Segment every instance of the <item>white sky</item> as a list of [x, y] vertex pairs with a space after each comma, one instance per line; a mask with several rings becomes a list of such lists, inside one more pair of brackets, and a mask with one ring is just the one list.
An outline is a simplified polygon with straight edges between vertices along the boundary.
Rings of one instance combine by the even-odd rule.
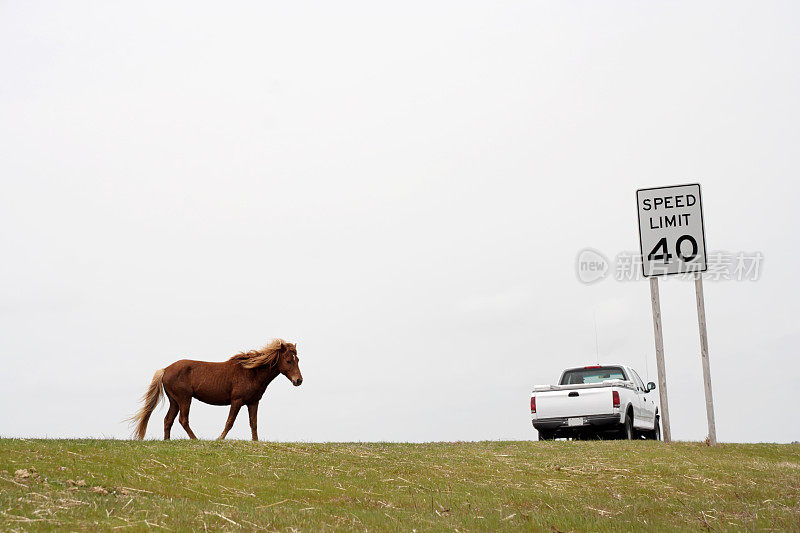
[[[607, 280], [587, 287], [575, 278], [575, 255], [586, 246], [610, 256], [638, 249], [635, 188], [698, 181], [702, 184], [708, 249], [764, 253], [760, 280], [705, 283], [718, 435], [722, 441], [800, 441], [798, 268], [800, 104], [800, 8], [793, 2], [581, 2], [219, 3], [7, 2], [0, 3], [0, 379], [0, 436], [127, 436], [122, 419], [133, 412], [154, 371], [182, 357], [217, 361], [280, 336], [298, 343], [305, 382], [299, 389], [280, 376], [261, 403], [260, 436], [278, 440], [413, 440], [533, 439], [527, 402], [532, 384], [553, 382], [563, 367], [595, 362], [594, 315], [601, 361], [628, 363], [656, 378], [648, 283]], [[702, 440], [706, 430], [693, 285], [667, 279], [661, 291], [673, 437]], [[191, 424], [199, 437], [217, 437], [228, 410], [193, 402]], [[240, 415], [231, 437], [249, 438], [246, 415]], [[160, 438], [163, 409], [153, 416], [148, 436]]]

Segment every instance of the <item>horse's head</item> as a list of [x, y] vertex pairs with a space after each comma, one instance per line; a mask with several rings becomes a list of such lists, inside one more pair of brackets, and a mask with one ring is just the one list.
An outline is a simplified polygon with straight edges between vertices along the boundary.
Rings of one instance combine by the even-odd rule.
[[299, 367], [299, 360], [297, 353], [296, 344], [284, 342], [281, 344], [278, 361], [278, 369], [280, 373], [284, 375], [292, 382], [294, 386], [298, 386], [302, 384], [303, 379]]

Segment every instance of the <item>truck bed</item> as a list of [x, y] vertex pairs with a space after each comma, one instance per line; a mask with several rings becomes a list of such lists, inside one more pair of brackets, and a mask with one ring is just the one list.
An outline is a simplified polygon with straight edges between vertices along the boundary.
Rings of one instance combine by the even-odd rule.
[[610, 387], [622, 387], [632, 389], [636, 389], [632, 381], [618, 380], [607, 380], [600, 383], [566, 385], [535, 385], [531, 391], [535, 393], [540, 392], [556, 391], [585, 389], [589, 388]]
[[635, 389], [633, 382], [613, 379], [598, 383], [565, 385], [548, 385], [535, 387], [532, 394], [536, 397], [537, 411], [535, 418], [540, 420], [603, 415], [609, 415], [620, 412], [613, 410], [612, 389]]

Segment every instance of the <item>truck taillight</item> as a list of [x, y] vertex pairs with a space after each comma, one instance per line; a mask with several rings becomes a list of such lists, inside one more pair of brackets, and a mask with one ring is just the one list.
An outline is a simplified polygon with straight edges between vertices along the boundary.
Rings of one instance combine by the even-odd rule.
[[536, 405], [535, 396], [532, 396], [530, 400], [530, 405], [531, 413], [536, 413]]
[[612, 399], [613, 407], [615, 408], [619, 408], [620, 406], [620, 397], [618, 391], [614, 390], [613, 392], [612, 390]]

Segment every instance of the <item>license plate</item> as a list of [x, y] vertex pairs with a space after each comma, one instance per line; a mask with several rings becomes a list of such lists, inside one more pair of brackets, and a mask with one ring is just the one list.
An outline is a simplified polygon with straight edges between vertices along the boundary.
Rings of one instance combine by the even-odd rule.
[[573, 418], [568, 418], [567, 421], [567, 425], [571, 427], [574, 426], [581, 426], [585, 424], [584, 418], [580, 417], [577, 417]]

